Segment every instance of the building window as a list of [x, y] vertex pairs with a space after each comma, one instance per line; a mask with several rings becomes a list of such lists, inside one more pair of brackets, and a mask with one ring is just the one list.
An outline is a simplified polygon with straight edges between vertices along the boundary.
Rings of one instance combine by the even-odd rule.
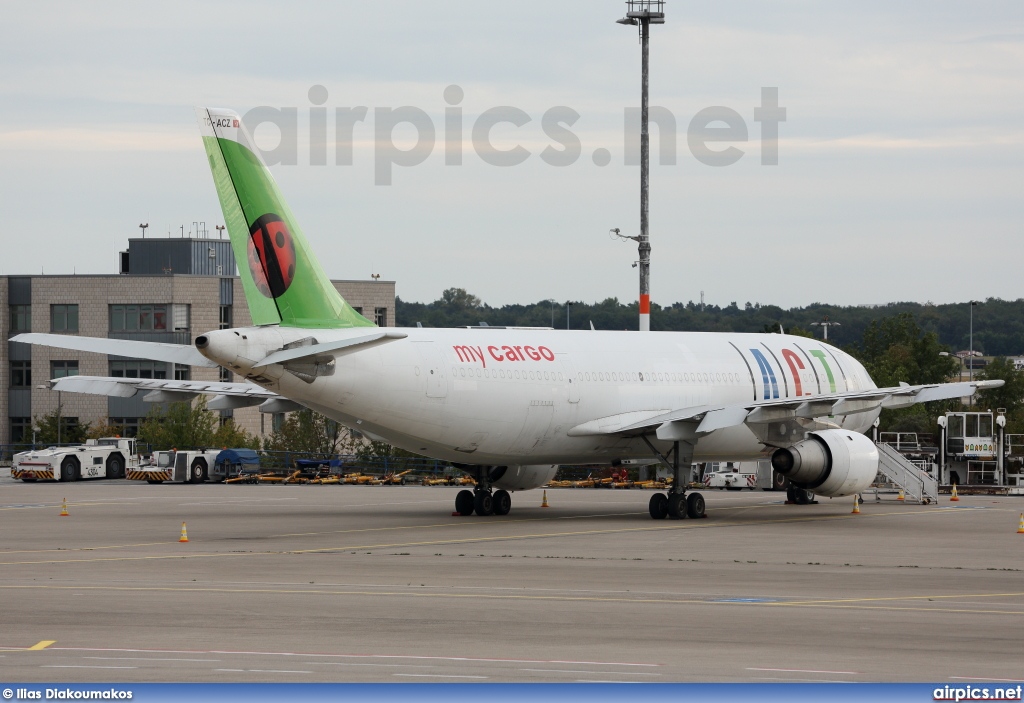
[[109, 425], [121, 428], [121, 436], [126, 437], [136, 437], [138, 433], [140, 424], [145, 418], [131, 417], [112, 417], [107, 419]]
[[232, 326], [232, 305], [220, 305], [220, 316], [219, 329], [230, 329]]
[[375, 310], [374, 320], [375, 324], [379, 327], [387, 327], [387, 307], [376, 307]]
[[110, 332], [129, 332], [140, 331], [147, 332], [156, 331], [160, 332], [168, 330], [168, 305], [110, 305]]
[[79, 362], [76, 360], [64, 360], [60, 361], [51, 361], [51, 379], [57, 379], [66, 377], [79, 375]]
[[229, 383], [233, 381], [233, 374], [230, 369], [224, 367], [220, 367], [219, 372], [219, 378], [220, 382]]
[[353, 306], [353, 310], [358, 314], [361, 315], [363, 314], [363, 310], [362, 306]]
[[31, 372], [31, 361], [10, 361], [11, 373], [11, 388], [30, 388], [32, 385]]
[[190, 304], [173, 304], [172, 313], [173, 311], [173, 327], [174, 331], [188, 331], [190, 328]]
[[285, 413], [272, 413], [272, 432], [276, 433], [281, 431], [283, 429], [285, 422]]
[[76, 304], [61, 304], [59, 305], [51, 305], [51, 332], [60, 333], [76, 333], [79, 331], [78, 308], [80, 307]]
[[10, 331], [12, 335], [31, 331], [31, 305], [10, 305]]
[[157, 362], [145, 360], [128, 360], [124, 361], [110, 361], [110, 376], [120, 378], [167, 379], [167, 364], [163, 362]]
[[10, 435], [12, 443], [25, 443], [32, 440], [31, 418], [25, 417], [12, 417], [10, 420]]
[[190, 380], [190, 366], [186, 365], [174, 364], [174, 380], [179, 381], [186, 381]]

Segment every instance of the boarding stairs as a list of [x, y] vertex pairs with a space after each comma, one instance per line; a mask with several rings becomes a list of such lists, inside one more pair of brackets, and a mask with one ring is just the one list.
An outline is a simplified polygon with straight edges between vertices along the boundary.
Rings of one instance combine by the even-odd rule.
[[[926, 470], [909, 460], [889, 444], [875, 443], [879, 453], [879, 475], [885, 479], [884, 483], [890, 485], [896, 491], [903, 489], [906, 502], [928, 503], [936, 504], [938, 500], [938, 482]], [[884, 488], [876, 482], [875, 486], [867, 492], [874, 491], [876, 501], [880, 500], [879, 492]]]

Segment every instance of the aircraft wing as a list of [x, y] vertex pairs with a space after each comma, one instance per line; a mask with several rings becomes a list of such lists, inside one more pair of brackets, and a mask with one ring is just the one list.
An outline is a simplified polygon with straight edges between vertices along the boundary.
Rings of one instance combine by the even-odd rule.
[[247, 382], [213, 382], [113, 377], [70, 376], [50, 381], [52, 389], [60, 391], [122, 397], [131, 397], [140, 392], [146, 393], [143, 400], [147, 402], [174, 402], [190, 400], [198, 395], [207, 395], [213, 397], [206, 407], [211, 410], [235, 409], [257, 405], [274, 406], [270, 411], [283, 412], [301, 408], [295, 404], [268, 390]]
[[10, 341], [81, 351], [189, 365], [214, 368], [218, 365], [202, 355], [192, 345], [186, 345], [105, 338], [83, 337], [72, 335], [37, 333], [23, 333], [13, 337]]
[[1000, 387], [1005, 383], [1001, 379], [943, 384], [910, 385], [814, 396], [756, 401], [746, 404], [722, 405], [705, 405], [666, 411], [630, 412], [589, 421], [568, 430], [569, 436], [600, 435], [638, 435], [654, 431], [666, 438], [675, 434], [672, 424], [689, 424], [691, 432], [699, 436], [721, 429], [742, 424], [757, 425], [794, 419], [811, 419], [849, 415], [884, 408], [900, 408], [919, 403], [970, 396], [981, 389]]

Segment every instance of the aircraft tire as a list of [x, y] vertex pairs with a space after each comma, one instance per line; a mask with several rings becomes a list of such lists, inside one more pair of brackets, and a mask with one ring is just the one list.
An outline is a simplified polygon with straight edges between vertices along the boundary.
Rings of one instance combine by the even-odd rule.
[[498, 490], [493, 495], [493, 514], [500, 516], [507, 515], [511, 509], [511, 496], [506, 490]]
[[666, 495], [662, 493], [655, 493], [651, 498], [649, 502], [649, 513], [653, 519], [665, 519], [668, 515], [668, 499]]
[[687, 496], [685, 509], [687, 517], [693, 519], [700, 519], [706, 517], [705, 508], [705, 501], [703, 497], [700, 493], [692, 493]]
[[491, 516], [494, 512], [494, 503], [492, 495], [488, 492], [484, 491], [478, 491], [474, 498], [474, 510], [478, 516]]
[[473, 514], [474, 510], [474, 497], [472, 492], [468, 490], [462, 490], [457, 495], [455, 503], [456, 511], [463, 516], [469, 516]]
[[667, 506], [668, 516], [673, 519], [682, 519], [686, 517], [687, 498], [685, 494], [679, 493], [670, 494], [667, 500]]

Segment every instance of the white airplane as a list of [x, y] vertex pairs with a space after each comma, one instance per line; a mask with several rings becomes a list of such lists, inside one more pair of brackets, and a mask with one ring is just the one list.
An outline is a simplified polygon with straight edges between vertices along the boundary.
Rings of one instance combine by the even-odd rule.
[[314, 256], [238, 114], [226, 109], [198, 109], [199, 125], [255, 326], [207, 332], [189, 346], [32, 333], [15, 336], [14, 341], [193, 365], [225, 367], [247, 379], [243, 384], [75, 376], [54, 381], [57, 390], [127, 396], [146, 390], [149, 400], [178, 400], [209, 393], [213, 410], [263, 404], [265, 411], [310, 408], [368, 436], [413, 452], [452, 462], [477, 478], [476, 488], [458, 493], [455, 510], [464, 515], [505, 515], [511, 510], [510, 492], [541, 487], [553, 477], [558, 464], [606, 463], [654, 457], [674, 470], [671, 491], [652, 495], [649, 506], [651, 518], [704, 517], [704, 501], [698, 492], [688, 494], [680, 472], [701, 461], [742, 461], [770, 457], [775, 470], [789, 478], [791, 500], [806, 503], [813, 493], [832, 497], [859, 494], [876, 478], [879, 452], [865, 435], [882, 409], [971, 395], [978, 389], [1002, 385], [996, 381], [877, 388], [862, 365], [843, 351], [816, 340], [779, 334], [569, 331], [530, 328], [380, 329], [354, 311], [337, 293]]

